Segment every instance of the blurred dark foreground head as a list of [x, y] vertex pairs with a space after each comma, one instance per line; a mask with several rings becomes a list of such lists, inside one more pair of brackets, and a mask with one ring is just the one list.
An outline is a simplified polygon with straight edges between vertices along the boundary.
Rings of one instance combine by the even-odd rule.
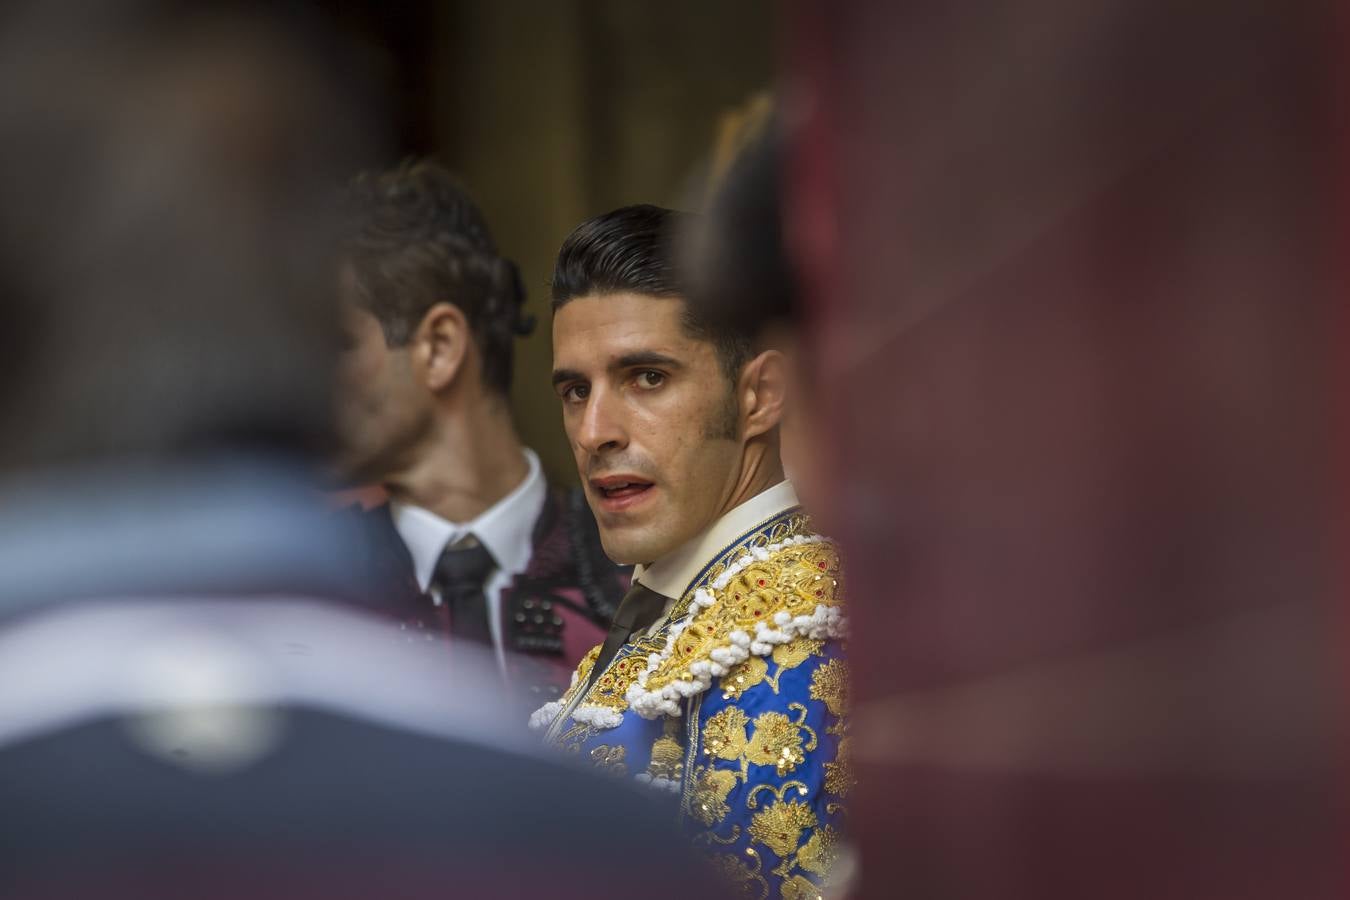
[[[674, 817], [625, 786], [594, 782], [525, 749], [507, 726], [495, 669], [445, 657], [444, 648], [333, 602], [353, 592], [362, 548], [323, 511], [296, 465], [326, 441], [336, 328], [327, 200], [354, 167], [360, 117], [351, 115], [319, 68], [313, 36], [258, 19], [226, 18], [159, 5], [53, 3], [0, 14], [0, 591], [0, 897], [287, 897], [594, 896], [599, 879], [651, 879], [648, 897], [686, 896], [682, 850], [661, 824]], [[605, 847], [604, 871], [580, 863]]]
[[328, 54], [315, 32], [254, 17], [228, 16], [185, 4], [59, 2], [10, 8], [0, 29], [0, 364], [0, 465], [9, 468], [124, 456], [159, 457], [210, 448], [305, 451], [326, 440], [329, 381], [336, 343], [327, 258], [332, 190], [364, 155], [363, 119], [322, 71], [321, 59]]
[[706, 215], [693, 222], [681, 237], [681, 255], [689, 282], [688, 301], [692, 310], [716, 329], [754, 336], [756, 347], [779, 350], [788, 362], [791, 384], [781, 430], [784, 467], [803, 502], [823, 528], [836, 528], [831, 512], [830, 483], [824, 472], [828, 449], [821, 435], [826, 433], [819, 393], [815, 388], [817, 349], [798, 260], [791, 251], [784, 192], [789, 146], [780, 117], [774, 116], [740, 151], [710, 199]]

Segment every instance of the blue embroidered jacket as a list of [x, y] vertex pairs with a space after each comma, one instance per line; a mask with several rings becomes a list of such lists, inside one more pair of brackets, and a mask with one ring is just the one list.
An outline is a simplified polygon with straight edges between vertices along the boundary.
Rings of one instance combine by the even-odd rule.
[[719, 551], [690, 582], [657, 628], [625, 645], [589, 690], [585, 690], [599, 647], [582, 659], [567, 694], [536, 712], [531, 726], [546, 730], [548, 741], [622, 777], [634, 777], [671, 797], [695, 842], [705, 846], [717, 868], [751, 897], [816, 898], [839, 853], [845, 804], [853, 784], [846, 721], [847, 688], [841, 579], [836, 547], [812, 531], [808, 517], [795, 507], [759, 524]]

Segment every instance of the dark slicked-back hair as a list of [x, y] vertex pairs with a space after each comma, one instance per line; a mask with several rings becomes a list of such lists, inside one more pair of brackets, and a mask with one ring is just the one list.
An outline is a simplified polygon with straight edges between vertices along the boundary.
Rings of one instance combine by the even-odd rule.
[[[676, 262], [676, 242], [698, 217], [649, 204], [626, 206], [583, 222], [563, 241], [552, 278], [552, 307], [555, 311], [577, 297], [621, 293], [643, 294], [656, 297], [686, 298], [685, 281]], [[752, 354], [751, 335], [740, 329], [714, 326], [707, 316], [696, 313], [686, 302], [682, 319], [687, 334], [714, 344], [723, 370], [733, 383]]]
[[364, 173], [353, 181], [349, 190], [349, 232], [344, 257], [352, 268], [359, 302], [379, 320], [389, 346], [406, 346], [429, 309], [438, 302], [450, 302], [464, 313], [482, 358], [484, 385], [505, 395], [510, 389], [515, 337], [530, 334], [534, 321], [522, 312], [525, 294], [517, 266], [498, 252], [481, 212], [460, 183], [446, 170], [430, 161], [417, 161], [384, 173]]

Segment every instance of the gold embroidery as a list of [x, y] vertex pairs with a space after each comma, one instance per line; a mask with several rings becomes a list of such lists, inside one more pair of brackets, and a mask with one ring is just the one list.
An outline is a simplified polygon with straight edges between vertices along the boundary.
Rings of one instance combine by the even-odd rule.
[[663, 778], [677, 782], [681, 777], [684, 765], [684, 751], [676, 738], [679, 730], [679, 721], [672, 718], [666, 718], [662, 736], [656, 739], [652, 746], [647, 773], [653, 778]]
[[769, 667], [762, 657], [751, 656], [729, 670], [719, 681], [723, 689], [723, 699], [739, 699], [744, 692], [765, 680]]
[[755, 814], [748, 829], [752, 839], [765, 845], [781, 858], [786, 858], [797, 850], [803, 830], [817, 826], [816, 815], [809, 805], [793, 800], [774, 803]]
[[574, 754], [579, 754], [582, 745], [595, 733], [595, 729], [590, 725], [585, 723], [574, 723], [557, 739], [557, 744], [568, 752]]
[[813, 673], [810, 694], [811, 698], [823, 701], [830, 712], [836, 716], [843, 716], [848, 704], [848, 693], [847, 672], [844, 663], [838, 659], [833, 659], [821, 666]]
[[743, 754], [747, 744], [746, 727], [748, 723], [748, 716], [738, 707], [727, 707], [710, 717], [704, 727], [703, 742], [704, 752], [728, 760], [738, 760]]
[[777, 645], [772, 652], [772, 660], [783, 668], [788, 669], [794, 668], [804, 662], [812, 656], [820, 653], [824, 645], [824, 641], [803, 637], [799, 637], [787, 643]]
[[835, 760], [831, 762], [827, 762], [824, 767], [825, 773], [824, 784], [827, 791], [842, 798], [846, 796], [856, 783], [856, 778], [852, 763], [851, 738], [844, 736], [839, 743]]
[[626, 763], [626, 747], [622, 745], [615, 746], [599, 745], [591, 750], [590, 757], [593, 763], [602, 770], [621, 776], [626, 775], [628, 771]]
[[[832, 544], [822, 541], [777, 549], [768, 559], [756, 561], [742, 570], [724, 587], [717, 592], [717, 602], [699, 609], [674, 642], [671, 654], [647, 677], [646, 689], [655, 693], [675, 680], [689, 680], [689, 667], [693, 662], [711, 659], [712, 650], [731, 646], [732, 632], [754, 633], [757, 625], [772, 623], [776, 615], [783, 612], [793, 616], [813, 614], [818, 606], [838, 606], [840, 602], [838, 554]], [[728, 691], [735, 683], [724, 678], [720, 684]]]
[[602, 646], [598, 643], [582, 657], [575, 670], [575, 679], [559, 699], [566, 706], [585, 685], [593, 668]]
[[[761, 900], [767, 898], [769, 890], [767, 882], [760, 873], [763, 863], [756, 854], [748, 850], [746, 856], [755, 862], [754, 867], [740, 858], [730, 854], [720, 854], [711, 858], [713, 869], [727, 884], [738, 889], [739, 896], [750, 898], [756, 896]], [[758, 894], [754, 893], [754, 888], [758, 888]]]
[[730, 808], [726, 801], [737, 782], [737, 774], [732, 770], [710, 768], [701, 772], [697, 777], [697, 783], [690, 802], [690, 813], [696, 820], [709, 827], [719, 824], [729, 814]]
[[[547, 732], [546, 740], [561, 743], [560, 736], [574, 709], [584, 703], [622, 712], [628, 709], [627, 692], [645, 666], [649, 656], [664, 651], [671, 625], [688, 617], [696, 590], [717, 580], [727, 568], [753, 549], [782, 543], [792, 538], [813, 534], [809, 517], [799, 510], [792, 510], [769, 519], [725, 549], [713, 563], [690, 585], [658, 626], [638, 640], [625, 645], [591, 690], [582, 695], [600, 648], [594, 647], [578, 666], [577, 679], [561, 699], [564, 708]], [[688, 677], [680, 656], [673, 654], [669, 662], [670, 675]]]
[[796, 511], [766, 522], [727, 550], [713, 563], [690, 589], [683, 601], [683, 609], [677, 608], [682, 614], [692, 601], [692, 591], [697, 587], [717, 581], [734, 562], [752, 548], [763, 548], [769, 545], [782, 543], [788, 539], [813, 533], [809, 517], [804, 513]]
[[808, 879], [800, 875], [795, 875], [783, 881], [780, 888], [780, 895], [783, 900], [824, 900], [818, 887]]
[[599, 645], [591, 651], [578, 667], [577, 680], [563, 696], [564, 709], [548, 732], [546, 740], [562, 741], [558, 736], [562, 720], [568, 718], [579, 705], [593, 705], [621, 712], [628, 709], [627, 690], [645, 668], [648, 656], [665, 648], [665, 625], [655, 633], [650, 633], [633, 643], [624, 645], [605, 671], [583, 697], [578, 694], [584, 689], [600, 649]]
[[588, 705], [594, 705], [621, 711], [626, 710], [628, 706], [626, 696], [627, 690], [646, 666], [647, 654], [660, 648], [644, 645], [648, 641], [641, 641], [636, 644], [624, 646], [614, 660], [599, 678], [583, 702]]
[[797, 862], [801, 868], [818, 875], [825, 876], [839, 857], [839, 842], [837, 832], [828, 824], [814, 832], [798, 853]]
[[797, 728], [807, 733], [809, 739], [806, 743], [804, 749], [808, 751], [812, 751], [816, 749], [818, 740], [815, 730], [809, 726], [805, 724], [809, 712], [806, 706], [800, 703], [789, 703], [788, 706], [789, 711], [795, 711], [799, 714], [795, 724]]
[[780, 777], [792, 772], [805, 761], [800, 730], [785, 714], [777, 712], [766, 712], [755, 718], [754, 733], [745, 749], [745, 758], [758, 765], [774, 765]]
[[771, 659], [779, 666], [771, 677], [768, 673], [769, 666], [763, 657], [751, 656], [735, 666], [722, 676], [719, 683], [723, 691], [723, 699], [738, 700], [746, 691], [762, 682], [767, 682], [776, 695], [779, 691], [779, 681], [784, 672], [800, 665], [812, 656], [820, 653], [825, 641], [808, 638], [797, 638], [787, 643], [777, 645], [772, 652]]
[[734, 844], [739, 840], [741, 833], [740, 826], [733, 824], [729, 833], [724, 837], [720, 837], [711, 831], [700, 831], [693, 836], [692, 843], [696, 845], [700, 844], [729, 846]]
[[804, 782], [793, 780], [784, 783], [776, 788], [769, 784], [758, 784], [751, 789], [747, 797], [747, 807], [755, 810], [758, 806], [758, 794], [766, 791], [781, 803], [789, 790], [795, 790], [799, 796], [806, 796], [809, 792]]
[[600, 652], [602, 648], [602, 644], [597, 644], [585, 655], [579, 663], [576, 671], [577, 677], [577, 681], [572, 690], [568, 694], [574, 693], [576, 686], [583, 685], [588, 679]]

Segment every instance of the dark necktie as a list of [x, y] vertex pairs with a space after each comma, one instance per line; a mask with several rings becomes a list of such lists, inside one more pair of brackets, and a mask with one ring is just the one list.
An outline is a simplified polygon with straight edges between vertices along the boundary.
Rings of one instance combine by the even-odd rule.
[[636, 633], [652, 625], [659, 619], [671, 599], [635, 581], [620, 603], [613, 622], [593, 667], [587, 685], [587, 691], [603, 673], [623, 645]]
[[455, 639], [471, 641], [491, 646], [492, 641], [488, 618], [488, 609], [484, 587], [489, 575], [495, 567], [495, 562], [489, 551], [479, 543], [471, 545], [447, 547], [439, 558], [433, 576], [432, 585], [438, 589], [449, 610], [451, 633]]

